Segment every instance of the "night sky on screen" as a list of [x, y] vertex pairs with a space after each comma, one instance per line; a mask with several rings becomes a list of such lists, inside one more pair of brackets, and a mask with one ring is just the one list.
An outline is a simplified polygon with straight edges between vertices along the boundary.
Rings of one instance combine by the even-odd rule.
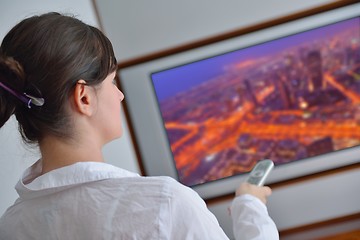
[[157, 97], [159, 101], [162, 101], [177, 94], [209, 80], [223, 73], [225, 66], [243, 61], [260, 58], [267, 55], [275, 54], [300, 44], [322, 38], [330, 37], [346, 29], [356, 27], [360, 28], [360, 18], [354, 18], [330, 25], [289, 36], [241, 49], [231, 52], [201, 60], [177, 67], [152, 74], [152, 78]]

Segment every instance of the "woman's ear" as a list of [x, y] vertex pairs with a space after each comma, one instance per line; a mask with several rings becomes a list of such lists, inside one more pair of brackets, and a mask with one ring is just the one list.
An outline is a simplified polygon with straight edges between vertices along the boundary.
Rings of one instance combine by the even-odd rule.
[[94, 106], [93, 107], [94, 101], [94, 95], [93, 90], [91, 87], [87, 86], [85, 81], [83, 80], [79, 80], [76, 85], [75, 87], [74, 94], [74, 99], [75, 109], [80, 113], [85, 115], [90, 116], [92, 115]]

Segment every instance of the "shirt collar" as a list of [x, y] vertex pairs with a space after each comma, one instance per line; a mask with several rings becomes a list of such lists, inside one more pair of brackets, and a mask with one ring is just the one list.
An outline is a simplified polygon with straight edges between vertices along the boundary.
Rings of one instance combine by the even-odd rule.
[[41, 159], [24, 171], [22, 178], [18, 182], [15, 188], [21, 198], [32, 198], [49, 194], [69, 188], [75, 185], [107, 179], [114, 178], [136, 177], [140, 175], [102, 162], [79, 162], [71, 165], [56, 169], [42, 175], [41, 176], [42, 164]]

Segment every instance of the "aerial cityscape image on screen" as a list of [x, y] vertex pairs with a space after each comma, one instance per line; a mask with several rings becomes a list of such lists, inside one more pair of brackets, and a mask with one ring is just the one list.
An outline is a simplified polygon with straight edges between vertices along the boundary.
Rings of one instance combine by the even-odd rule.
[[248, 172], [261, 159], [272, 159], [276, 166], [360, 145], [360, 18], [357, 17], [325, 26], [232, 51], [154, 73], [151, 77], [158, 103], [180, 181], [186, 185], [192, 186]]

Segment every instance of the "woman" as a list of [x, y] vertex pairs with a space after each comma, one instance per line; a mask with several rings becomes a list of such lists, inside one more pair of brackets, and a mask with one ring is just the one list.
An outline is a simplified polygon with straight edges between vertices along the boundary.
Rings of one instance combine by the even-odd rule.
[[[227, 239], [214, 216], [208, 211], [204, 202], [194, 191], [167, 177], [143, 177], [105, 163], [101, 152], [103, 146], [112, 140], [121, 136], [120, 105], [124, 97], [113, 82], [115, 76], [116, 62], [111, 43], [99, 30], [74, 18], [56, 13], [50, 13], [23, 20], [12, 29], [3, 40], [0, 51], [0, 126], [4, 125], [11, 115], [15, 114], [22, 137], [28, 143], [38, 144], [42, 157], [26, 171], [16, 186], [19, 197], [0, 219], [0, 239]], [[236, 192], [236, 196], [231, 207], [231, 214], [234, 225], [234, 233], [237, 239], [279, 239], [275, 225], [268, 215], [264, 204], [271, 191], [268, 187], [258, 187], [243, 183]]]

